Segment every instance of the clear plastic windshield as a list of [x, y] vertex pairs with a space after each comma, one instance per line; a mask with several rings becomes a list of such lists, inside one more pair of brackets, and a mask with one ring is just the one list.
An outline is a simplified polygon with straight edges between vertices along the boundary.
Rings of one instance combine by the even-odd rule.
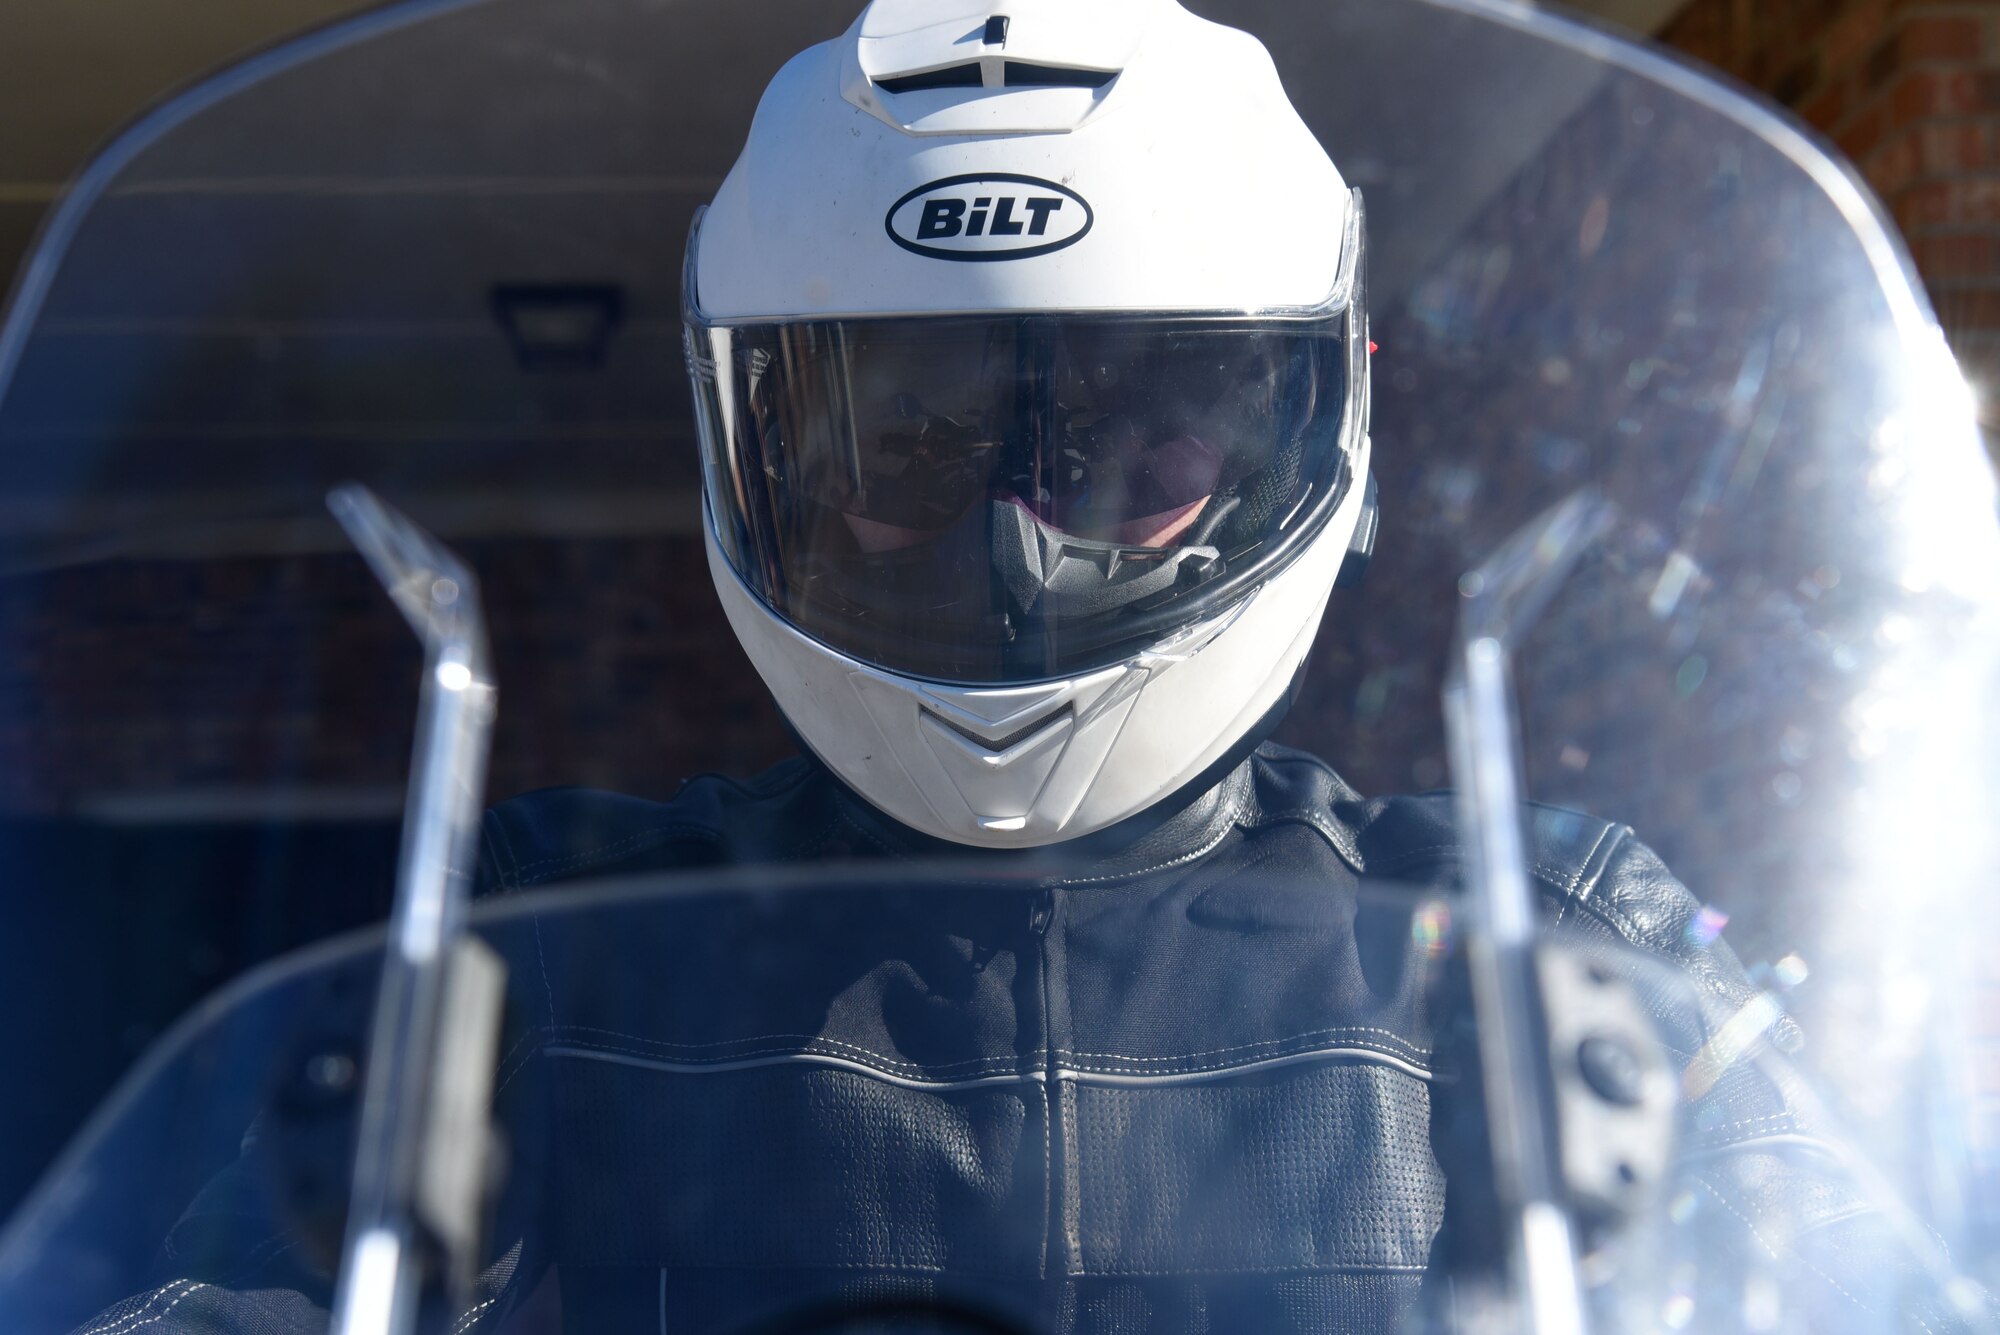
[[[791, 53], [847, 24], [819, 3], [398, 5], [231, 74], [121, 139], [54, 220], [0, 332], [1, 853], [13, 929], [0, 934], [0, 1000], [24, 1023], [4, 1062], [0, 1319], [10, 1331], [324, 1330], [343, 1274], [349, 1191], [404, 801], [421, 655], [325, 508], [328, 488], [355, 479], [403, 508], [476, 571], [499, 692], [469, 925], [503, 980], [479, 1042], [451, 1042], [415, 1131], [466, 1172], [419, 1195], [417, 1324], [440, 1330], [1520, 1329], [1763, 1331], [1991, 1330], [2000, 1265], [1995, 685], [2000, 558], [1990, 466], [1905, 255], [1858, 184], [1789, 123], [1671, 63], [1540, 12], [1475, 0], [1197, 5], [1263, 37], [1301, 114], [1368, 202], [1372, 449], [1381, 531], [1365, 583], [1337, 590], [1276, 743], [1129, 837], [948, 863], [799, 757], [708, 588], [696, 403], [684, 366], [679, 242], [733, 158], [761, 87]], [[1209, 504], [1172, 535], [1217, 446], [1215, 487], [1255, 472], [1205, 425], [1145, 423], [1155, 397], [1067, 421], [1092, 488], [1066, 498], [973, 455], [971, 494], [1080, 540], [1186, 555]], [[777, 472], [822, 502], [727, 554], [776, 606], [814, 559], [867, 564], [869, 524], [931, 532], [954, 472], [899, 493], [882, 450], [840, 479], [795, 452]], [[914, 390], [912, 452], [985, 445], [979, 415]], [[1148, 453], [1135, 471], [1108, 438], [1121, 414]]]

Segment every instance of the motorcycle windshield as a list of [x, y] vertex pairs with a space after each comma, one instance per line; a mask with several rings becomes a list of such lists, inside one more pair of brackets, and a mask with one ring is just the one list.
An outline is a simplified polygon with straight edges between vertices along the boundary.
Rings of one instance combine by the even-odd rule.
[[[1376, 551], [1364, 583], [1335, 590], [1279, 743], [1135, 836], [991, 856], [929, 844], [875, 812], [794, 747], [704, 580], [701, 457], [683, 359], [679, 262], [693, 213], [720, 185], [770, 75], [852, 18], [812, 2], [396, 4], [252, 59], [163, 105], [110, 146], [53, 215], [0, 327], [0, 704], [0, 839], [15, 930], [0, 938], [0, 1001], [26, 1022], [7, 1062], [0, 1307], [10, 1331], [324, 1330], [360, 1259], [346, 1242], [357, 1150], [472, 1166], [411, 1204], [416, 1325], [435, 1330], [1987, 1330], [2000, 1269], [2000, 974], [1995, 974], [1996, 534], [1991, 469], [1924, 296], [1866, 192], [1791, 122], [1656, 54], [1501, 0], [1198, 3], [1264, 40], [1300, 113], [1366, 200]], [[422, 658], [324, 500], [351, 480], [392, 501], [466, 557], [488, 618], [498, 704], [467, 927], [502, 998], [442, 1048], [427, 1114], [372, 1151], [359, 1125], [392, 890]]]

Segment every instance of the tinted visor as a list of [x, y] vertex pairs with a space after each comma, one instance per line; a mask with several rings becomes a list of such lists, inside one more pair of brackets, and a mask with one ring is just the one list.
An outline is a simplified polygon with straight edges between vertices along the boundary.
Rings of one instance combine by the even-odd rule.
[[1067, 675], [1116, 660], [1198, 618], [1273, 568], [1335, 505], [1351, 480], [1352, 422], [1349, 321], [1339, 312], [1320, 319], [1105, 317], [920, 317], [689, 328], [711, 512], [725, 555], [752, 590], [783, 617], [833, 648], [895, 672], [962, 682], [1012, 682]]

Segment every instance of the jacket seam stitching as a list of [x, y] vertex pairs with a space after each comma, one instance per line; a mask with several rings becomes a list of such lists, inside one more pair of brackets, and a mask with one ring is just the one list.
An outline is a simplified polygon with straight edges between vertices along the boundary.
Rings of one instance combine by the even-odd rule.
[[1127, 1266], [1085, 1266], [1072, 1277], [1110, 1276], [1161, 1277], [1184, 1275], [1220, 1275], [1369, 1274], [1421, 1275], [1427, 1271], [1428, 1266], [1379, 1262], [1362, 1262], [1347, 1264], [1304, 1264], [1293, 1266], [1222, 1266], [1200, 1267], [1173, 1266], [1166, 1268]]
[[1324, 822], [1313, 809], [1297, 807], [1266, 813], [1255, 821], [1246, 823], [1245, 828], [1252, 831], [1265, 829], [1283, 823], [1303, 824], [1318, 833], [1350, 868], [1358, 875], [1368, 875], [1357, 845]]
[[[496, 1071], [502, 1073], [491, 1097], [491, 1105], [496, 1106], [501, 1095], [516, 1076], [540, 1054], [538, 1042], [546, 1036], [541, 1026], [531, 1026], [516, 1041], [496, 1066]], [[532, 1042], [536, 1043], [535, 1049], [524, 1054], [523, 1050]]]
[[[549, 1036], [585, 1034], [691, 1055], [673, 1059], [704, 1063], [725, 1063], [749, 1057], [832, 1050], [824, 1055], [848, 1055], [866, 1059], [872, 1064], [914, 1073], [938, 1073], [995, 1068], [1016, 1069], [1022, 1061], [1043, 1059], [1049, 1055], [1043, 1048], [1016, 1056], [970, 1058], [946, 1063], [926, 1064], [891, 1057], [872, 1049], [820, 1036], [778, 1033], [700, 1043], [679, 1043], [590, 1026], [562, 1025], [550, 1027]], [[737, 1045], [776, 1044], [776, 1046], [745, 1048]]]
[[[1149, 1071], [1121, 1071], [1113, 1064], [1076, 1063], [1067, 1068], [1083, 1074], [1124, 1074], [1140, 1076], [1150, 1075], [1163, 1077], [1176, 1075], [1220, 1072], [1238, 1068], [1261, 1065], [1263, 1060], [1287, 1056], [1307, 1056], [1323, 1050], [1323, 1045], [1308, 1043], [1290, 1050], [1268, 1053], [1265, 1059], [1224, 1060]], [[1415, 1060], [1391, 1047], [1362, 1040], [1346, 1040], [1341, 1047], [1376, 1053], [1409, 1062], [1429, 1073], [1431, 1069], [1426, 1061]], [[1113, 1059], [1113, 1063], [1148, 1059]]]
[[1579, 901], [1587, 897], [1598, 885], [1610, 860], [1630, 832], [1629, 827], [1606, 824], [1593, 842], [1589, 851], [1577, 866], [1570, 888], [1570, 896]]
[[[1775, 1259], [1780, 1259], [1781, 1251], [1769, 1241], [1750, 1219], [1710, 1183], [1697, 1179], [1699, 1185], [1745, 1226], [1753, 1238]], [[1874, 1316], [1875, 1312], [1793, 1248], [1786, 1246], [1785, 1250], [1806, 1269], [1826, 1283], [1864, 1313]]]
[[1799, 1227], [1794, 1236], [1801, 1236], [1876, 1213], [1876, 1208], [1865, 1203], [1855, 1202]]
[[787, 1046], [712, 1057], [679, 1058], [616, 1044], [574, 1038], [564, 1039], [560, 1046], [643, 1058], [656, 1062], [669, 1061], [688, 1066], [731, 1067], [740, 1062], [763, 1057], [816, 1057], [849, 1062], [868, 1071], [898, 1079], [931, 1079], [939, 1083], [952, 1083], [963, 1079], [1017, 1077], [1024, 1081], [1034, 1079], [1042, 1067], [993, 1059], [993, 1069], [977, 1069], [944, 1075], [945, 1068], [907, 1067], [901, 1070], [891, 1069], [892, 1063], [883, 1059], [862, 1060], [860, 1056]]
[[1778, 1113], [1738, 1119], [1710, 1127], [1701, 1128], [1702, 1138], [1722, 1139], [1720, 1133], [1737, 1130], [1746, 1130], [1779, 1126], [1800, 1131], [1795, 1114], [1787, 1111]]
[[[1309, 1056], [1323, 1049], [1322, 1043], [1297, 1044], [1290, 1051], [1269, 1053], [1262, 1058], [1193, 1063], [1164, 1070], [1132, 1071], [1118, 1069], [1119, 1058], [1106, 1062], [1063, 1062], [1059, 1059], [1075, 1056], [1060, 1049], [1028, 1053], [1016, 1058], [992, 1058], [932, 1066], [903, 1062], [851, 1045], [838, 1045], [839, 1051], [789, 1045], [702, 1056], [671, 1057], [645, 1048], [570, 1036], [562, 1041], [564, 1046], [678, 1062], [691, 1066], [724, 1066], [761, 1057], [816, 1056], [845, 1059], [895, 1078], [929, 1078], [943, 1081], [990, 1076], [1016, 1076], [1029, 1080], [1044, 1069], [1043, 1064], [1054, 1059], [1061, 1068], [1057, 1073], [1128, 1075], [1161, 1077], [1219, 1073], [1257, 1066], [1274, 1056]], [[1385, 1045], [1349, 1039], [1341, 1046], [1410, 1062], [1430, 1073], [1431, 1066]], [[633, 1036], [612, 1034], [611, 1038], [629, 1038]]]
[[544, 987], [550, 1027], [553, 1028], [557, 1022], [555, 999], [546, 960], [542, 927], [542, 915], [538, 913], [533, 916], [534, 931], [538, 965]]
[[[80, 1331], [77, 1335], [124, 1335], [133, 1330], [158, 1323], [186, 1298], [201, 1290], [211, 1287], [205, 1283], [182, 1279], [162, 1286], [147, 1296], [140, 1306], [108, 1322], [101, 1323]], [[174, 1290], [179, 1290], [165, 1306], [151, 1316], [145, 1316], [160, 1300]]]
[[498, 886], [503, 892], [516, 888], [495, 838], [493, 828], [498, 822], [490, 816], [480, 822], [480, 836], [488, 858], [492, 865]]
[[519, 860], [507, 835], [503, 822], [496, 813], [489, 813], [488, 819], [482, 821], [482, 832], [491, 834], [493, 847], [497, 850], [496, 867], [500, 873], [503, 886], [519, 887]]
[[1431, 1050], [1416, 1046], [1395, 1031], [1374, 1026], [1335, 1026], [1255, 1042], [1162, 1056], [1133, 1056], [1121, 1053], [1057, 1048], [1056, 1055], [1105, 1059], [1136, 1063], [1172, 1062], [1244, 1051], [1304, 1043], [1314, 1040], [1362, 1034], [1377, 1035], [1413, 1054], [1429, 1055]]
[[1089, 877], [1064, 877], [1051, 881], [1052, 885], [1071, 888], [1131, 879], [1189, 864], [1206, 856], [1220, 846], [1232, 832], [1243, 826], [1241, 797], [1232, 797], [1216, 832], [1202, 844], [1187, 853], [1147, 866]]
[[[1615, 827], [1606, 824], [1599, 832], [1585, 856], [1577, 865], [1564, 892], [1554, 922], [1559, 927], [1571, 905], [1580, 903], [1584, 895], [1583, 885], [1586, 874], [1590, 872], [1600, 850]], [[1591, 876], [1591, 887], [1596, 885], [1601, 873]]]
[[675, 821], [654, 826], [613, 842], [596, 846], [571, 855], [547, 858], [522, 866], [518, 873], [520, 886], [532, 885], [577, 868], [638, 851], [641, 847], [662, 842], [677, 834], [713, 842], [718, 838], [717, 832], [708, 827]]

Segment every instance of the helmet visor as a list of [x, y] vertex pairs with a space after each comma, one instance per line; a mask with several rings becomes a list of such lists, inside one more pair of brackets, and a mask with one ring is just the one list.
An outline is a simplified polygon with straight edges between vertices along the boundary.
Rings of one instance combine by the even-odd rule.
[[1355, 444], [1348, 320], [1337, 312], [1322, 318], [1095, 316], [908, 317], [688, 327], [713, 526], [730, 565], [766, 604], [801, 630], [840, 651], [895, 672], [961, 682], [1017, 682], [1070, 674], [1114, 661], [1240, 595], [1335, 507], [1351, 480]]

